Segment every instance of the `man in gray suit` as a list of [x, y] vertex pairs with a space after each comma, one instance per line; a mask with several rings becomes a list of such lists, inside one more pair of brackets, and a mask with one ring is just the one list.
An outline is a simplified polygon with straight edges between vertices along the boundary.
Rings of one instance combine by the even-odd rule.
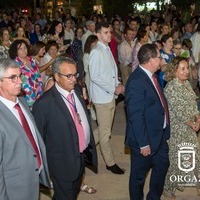
[[50, 181], [47, 166], [45, 146], [36, 126], [28, 106], [23, 98], [19, 98], [17, 97], [21, 91], [22, 75], [19, 67], [16, 62], [10, 59], [0, 59], [0, 131], [0, 200], [38, 200], [39, 196], [39, 182], [45, 186], [50, 187]]

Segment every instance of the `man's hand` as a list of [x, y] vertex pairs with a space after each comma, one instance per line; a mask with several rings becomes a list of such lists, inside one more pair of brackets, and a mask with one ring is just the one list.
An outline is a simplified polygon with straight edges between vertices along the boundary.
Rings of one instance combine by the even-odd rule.
[[149, 146], [148, 146], [146, 147], [145, 147], [140, 150], [140, 154], [141, 154], [146, 157], [147, 156], [148, 156], [151, 154], [151, 150]]
[[120, 84], [116, 87], [115, 92], [115, 94], [118, 95], [123, 93], [124, 91], [124, 86]]

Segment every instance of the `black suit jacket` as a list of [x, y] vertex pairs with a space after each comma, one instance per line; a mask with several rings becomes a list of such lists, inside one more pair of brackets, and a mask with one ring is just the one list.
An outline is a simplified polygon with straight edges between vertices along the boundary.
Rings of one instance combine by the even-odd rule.
[[142, 147], [149, 145], [152, 152], [156, 152], [163, 141], [163, 139], [168, 140], [170, 136], [170, 127], [168, 124], [163, 131], [163, 127], [165, 112], [157, 92], [153, 84], [147, 74], [138, 66], [135, 71], [130, 75], [126, 85], [125, 93], [125, 98], [127, 113], [127, 122], [126, 133], [125, 144], [131, 147], [140, 149]]
[[[36, 101], [33, 107], [33, 112], [37, 126], [43, 138], [46, 145], [47, 157], [50, 175], [57, 178], [68, 181], [73, 181], [77, 179], [79, 173], [80, 167], [80, 158], [79, 147], [78, 134], [74, 122], [68, 109], [60, 94], [54, 85], [50, 90], [45, 93], [41, 98]], [[95, 144], [94, 139], [92, 132], [91, 125], [90, 126], [90, 143], [88, 147], [84, 152], [85, 161], [97, 168], [97, 156]], [[85, 111], [89, 124], [91, 124], [87, 110], [83, 99], [79, 90], [75, 89], [76, 94], [80, 101]]]

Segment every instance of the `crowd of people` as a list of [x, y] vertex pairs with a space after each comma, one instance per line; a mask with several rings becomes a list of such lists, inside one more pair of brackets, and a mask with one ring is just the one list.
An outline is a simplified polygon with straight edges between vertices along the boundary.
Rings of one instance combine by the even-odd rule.
[[[126, 171], [118, 165], [113, 153], [111, 142], [112, 127], [116, 105], [116, 99], [120, 96], [124, 96], [127, 115], [127, 124], [125, 138], [125, 144], [130, 147], [131, 157], [131, 169], [129, 185], [130, 200], [143, 200], [143, 189], [147, 173], [152, 168], [150, 186], [147, 196], [147, 200], [159, 200], [162, 194], [169, 199], [176, 199], [175, 190], [184, 191], [184, 184], [170, 181], [173, 174], [184, 176], [184, 172], [178, 167], [179, 147], [183, 144], [193, 144], [195, 155], [195, 169], [186, 174], [198, 177], [200, 170], [199, 145], [197, 135], [200, 128], [200, 119], [199, 82], [200, 72], [199, 68], [200, 58], [200, 17], [195, 15], [184, 18], [178, 10], [169, 8], [163, 13], [156, 11], [143, 14], [130, 14], [123, 20], [118, 14], [110, 18], [103, 14], [83, 15], [79, 18], [75, 18], [69, 13], [61, 13], [57, 11], [52, 21], [46, 21], [39, 12], [34, 16], [22, 15], [16, 9], [10, 13], [6, 12], [0, 12], [0, 109], [4, 112], [1, 116], [2, 124], [0, 128], [0, 175], [0, 199], [20, 200], [37, 199], [39, 190], [39, 178], [42, 185], [54, 188], [53, 200], [76, 200], [80, 190], [92, 194], [98, 191], [87, 185], [84, 180], [86, 164], [92, 166], [94, 171], [97, 172], [97, 154], [95, 145], [99, 145], [106, 169], [114, 174], [123, 175]], [[90, 118], [94, 120], [98, 127], [97, 134], [92, 128]], [[23, 187], [24, 193], [16, 197], [15, 191]], [[200, 184], [195, 182], [198, 192], [200, 192]], [[19, 186], [17, 178], [22, 178]], [[29, 188], [36, 188], [33, 192]], [[188, 159], [189, 166], [192, 161]], [[14, 135], [15, 129], [18, 136]], [[29, 175], [24, 174], [32, 171]], [[24, 169], [26, 165], [30, 168]]]

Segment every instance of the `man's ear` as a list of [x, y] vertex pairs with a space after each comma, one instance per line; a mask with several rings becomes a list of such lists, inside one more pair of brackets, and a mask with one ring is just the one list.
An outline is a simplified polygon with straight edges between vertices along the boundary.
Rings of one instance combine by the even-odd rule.
[[54, 75], [54, 79], [55, 79], [57, 83], [59, 79], [59, 77], [58, 73], [55, 73]]

